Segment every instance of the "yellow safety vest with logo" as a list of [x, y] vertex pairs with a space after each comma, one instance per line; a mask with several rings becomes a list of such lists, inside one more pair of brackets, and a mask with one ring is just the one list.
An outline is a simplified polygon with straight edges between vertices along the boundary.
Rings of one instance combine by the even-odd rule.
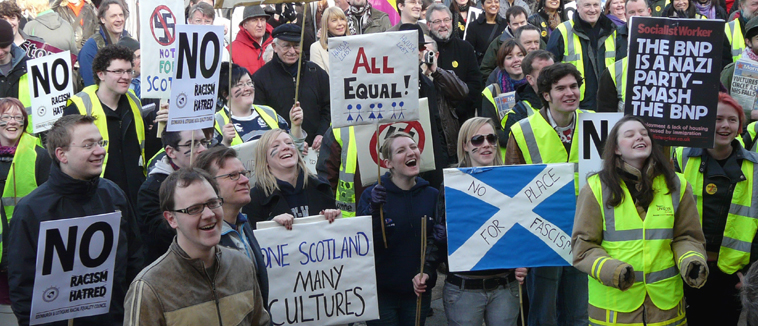
[[[750, 263], [750, 255], [752, 243], [758, 229], [758, 179], [758, 170], [754, 167], [758, 159], [758, 154], [745, 150], [741, 168], [743, 174], [747, 179], [737, 183], [734, 189], [725, 227], [723, 238], [719, 252], [717, 264], [720, 270], [727, 274], [732, 274], [740, 270]], [[680, 171], [684, 171], [685, 178], [691, 183], [702, 225], [703, 215], [703, 178], [704, 165], [701, 156], [690, 156], [691, 148], [677, 148], [677, 154]]]
[[624, 57], [623, 59], [619, 60], [614, 63], [615, 69], [615, 73], [611, 75], [613, 81], [616, 87], [618, 99], [619, 99], [619, 112], [624, 112], [625, 99], [625, 95], [627, 80], [627, 75], [628, 57]]
[[[254, 105], [253, 108], [266, 123], [270, 129], [275, 129], [279, 128], [278, 120], [278, 116], [275, 110], [267, 106], [262, 106]], [[217, 133], [223, 136], [223, 127], [231, 121], [226, 111], [226, 108], [219, 110], [215, 115], [215, 120], [214, 127]], [[232, 141], [231, 146], [242, 144], [243, 142], [240, 136], [235, 130], [235, 136]]]
[[[496, 97], [500, 92], [500, 88], [499, 90], [498, 84], [491, 84], [482, 91], [482, 95], [492, 104], [495, 109], [497, 106], [493, 96], [493, 89]], [[540, 110], [534, 109], [529, 102], [524, 100], [525, 101], [521, 101], [527, 109], [527, 116], [529, 117]], [[512, 111], [511, 109], [500, 121], [501, 126], [506, 133], [510, 131], [505, 130], [507, 122], [510, 117]], [[506, 148], [501, 146], [499, 148], [502, 159], [505, 160], [506, 152]]]
[[[100, 101], [96, 93], [98, 89], [98, 85], [92, 85], [84, 88], [80, 93], [75, 95], [68, 100], [68, 105], [75, 104], [80, 114], [91, 116], [95, 118], [94, 122], [101, 134], [104, 140], [108, 140], [109, 136], [106, 116]], [[141, 152], [141, 159], [140, 163], [144, 174], [146, 175], [147, 164], [144, 147], [145, 143], [145, 133], [144, 124], [141, 113], [142, 106], [140, 101], [131, 89], [126, 94], [134, 119], [135, 129]], [[105, 146], [106, 155], [103, 163], [101, 177], [104, 176], [109, 155], [109, 145]]]
[[354, 127], [350, 126], [351, 127], [333, 128], [333, 133], [336, 141], [341, 147], [341, 159], [338, 184], [336, 194], [336, 208], [342, 210], [342, 217], [352, 217], [356, 216], [356, 199], [354, 181], [355, 183], [355, 174], [357, 166], [357, 148]]
[[31, 98], [30, 91], [28, 85], [28, 72], [20, 77], [19, 81], [18, 90], [18, 98], [23, 105], [26, 109], [28, 116], [28, 124], [26, 130], [30, 135], [33, 131], [33, 122], [32, 122], [34, 110], [32, 110], [31, 105]]
[[[662, 174], [655, 178], [652, 185], [655, 195], [644, 220], [640, 216], [624, 182], [619, 182], [625, 197], [617, 207], [608, 207], [605, 202], [610, 198], [611, 193], [596, 174], [588, 178], [587, 182], [601, 208], [601, 214], [603, 221], [603, 237], [601, 245], [610, 257], [601, 257], [595, 260], [589, 275], [588, 286], [589, 303], [598, 308], [627, 313], [637, 310], [644, 302], [646, 295], [650, 296], [652, 302], [661, 310], [668, 310], [676, 307], [683, 297], [683, 284], [678, 265], [684, 258], [696, 255], [704, 259], [700, 253], [693, 251], [683, 253], [678, 262], [671, 247], [676, 212], [683, 197], [687, 182], [681, 174], [677, 174], [677, 187], [669, 193], [665, 178]], [[634, 268], [635, 283], [625, 291], [602, 284], [598, 279], [605, 262], [611, 259], [616, 259], [630, 264]], [[680, 318], [685, 318], [684, 313]]]
[[746, 46], [745, 43], [744, 38], [739, 19], [736, 19], [732, 21], [725, 24], [725, 33], [728, 40], [731, 45], [731, 53], [733, 57], [733, 63], [739, 60]]
[[[522, 120], [515, 124], [511, 128], [511, 132], [519, 147], [527, 164], [570, 163], [574, 163], [575, 194], [578, 195], [579, 189], [578, 159], [579, 153], [578, 146], [579, 142], [578, 127], [575, 127], [570, 148], [570, 153], [567, 153], [566, 149], [556, 131], [546, 119], [540, 114], [535, 114], [530, 117]], [[574, 121], [578, 122], [578, 113], [585, 112], [593, 112], [587, 111], [577, 110], [574, 116]]]
[[[575, 66], [582, 76], [586, 76], [583, 59], [584, 55], [580, 38], [574, 32], [574, 21], [570, 20], [558, 25], [557, 30], [561, 35], [563, 39], [564, 50], [563, 55], [563, 62], [571, 64]], [[615, 68], [614, 63], [616, 54], [615, 50], [616, 30], [609, 36], [607, 36], [603, 42], [605, 49], [605, 59], [604, 57], [605, 66], [609, 69], [611, 76], [615, 75]], [[586, 83], [582, 83], [580, 90], [580, 101], [584, 100], [585, 96], [585, 87]], [[588, 97], [596, 96], [596, 94], [587, 94]]]

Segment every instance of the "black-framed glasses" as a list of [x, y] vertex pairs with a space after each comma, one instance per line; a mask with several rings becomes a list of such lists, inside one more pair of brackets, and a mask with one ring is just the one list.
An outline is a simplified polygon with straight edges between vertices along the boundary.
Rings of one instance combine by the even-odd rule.
[[[210, 146], [211, 142], [211, 140], [205, 139], [201, 139], [203, 140], [195, 141], [194, 143], [194, 147], [192, 148], [196, 149], [199, 148], [200, 145], [202, 145], [207, 148]], [[183, 144], [177, 144], [177, 147], [191, 147], [192, 145], [192, 143], [188, 144], [181, 145]]]
[[186, 214], [191, 215], [196, 215], [201, 214], [205, 206], [212, 210], [218, 208], [222, 206], [224, 202], [223, 198], [219, 197], [217, 198], [213, 198], [204, 203], [196, 204], [183, 209], [173, 210], [171, 212], [177, 212]]
[[470, 143], [474, 146], [481, 146], [484, 142], [485, 138], [490, 144], [495, 145], [497, 142], [497, 136], [494, 134], [489, 134], [487, 135], [476, 135], [471, 138]]
[[242, 171], [238, 171], [222, 175], [216, 176], [213, 178], [215, 179], [228, 177], [230, 180], [235, 181], [239, 180], [241, 175], [243, 175], [247, 178], [249, 179], [251, 172], [250, 170], [246, 170]]
[[72, 143], [71, 145], [76, 147], [80, 147], [85, 149], [88, 150], [92, 150], [95, 145], [96, 145], [103, 148], [107, 147], [109, 143], [109, 141], [104, 139], [96, 142], [91, 142], [85, 143], [81, 145], [76, 145]]

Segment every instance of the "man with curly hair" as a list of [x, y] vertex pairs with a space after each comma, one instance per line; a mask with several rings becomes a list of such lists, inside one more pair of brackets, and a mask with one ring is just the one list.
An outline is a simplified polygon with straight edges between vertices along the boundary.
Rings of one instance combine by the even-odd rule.
[[95, 123], [104, 139], [110, 142], [105, 147], [106, 155], [101, 176], [116, 183], [127, 195], [132, 205], [136, 203], [138, 190], [145, 179], [145, 131], [150, 128], [143, 120], [141, 113], [142, 106], [140, 100], [129, 88], [133, 74], [133, 52], [123, 45], [108, 45], [99, 50], [92, 63], [92, 77], [95, 81], [95, 85], [86, 87], [79, 93], [69, 99], [63, 115], [78, 114], [96, 117]]

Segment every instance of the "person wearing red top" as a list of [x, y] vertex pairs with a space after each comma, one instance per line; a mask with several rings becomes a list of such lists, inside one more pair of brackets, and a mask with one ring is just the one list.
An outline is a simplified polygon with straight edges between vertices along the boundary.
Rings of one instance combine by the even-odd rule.
[[239, 24], [240, 30], [236, 38], [228, 48], [234, 62], [247, 69], [251, 75], [266, 63], [263, 57], [266, 47], [272, 43], [273, 39], [271, 35], [273, 28], [267, 22], [269, 15], [265, 13], [261, 7], [257, 5], [249, 6], [244, 9], [242, 22]]

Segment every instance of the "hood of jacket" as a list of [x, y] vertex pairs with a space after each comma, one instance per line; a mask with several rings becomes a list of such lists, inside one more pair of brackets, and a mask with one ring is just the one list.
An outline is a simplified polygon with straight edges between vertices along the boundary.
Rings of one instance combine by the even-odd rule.
[[155, 166], [153, 168], [150, 172], [149, 175], [156, 174], [163, 174], [168, 175], [175, 171], [174, 169], [168, 161], [168, 156], [163, 156], [160, 160], [156, 162]]
[[[402, 189], [401, 189], [392, 182], [391, 177], [391, 172], [387, 172], [381, 177], [382, 185], [386, 188], [387, 192], [399, 194], [407, 191]], [[429, 182], [419, 177], [416, 177], [416, 184], [408, 191], [415, 194], [423, 190], [427, 187], [430, 186]]]
[[237, 34], [235, 41], [239, 41], [245, 45], [255, 49], [260, 49], [273, 42], [273, 38], [271, 36], [273, 29], [270, 24], [266, 24], [266, 31], [262, 39], [262, 44], [260, 44], [256, 41], [253, 38], [247, 30], [243, 26], [239, 26], [240, 30]]
[[55, 192], [61, 194], [65, 197], [71, 198], [75, 200], [79, 200], [88, 199], [94, 196], [96, 191], [97, 191], [100, 180], [100, 176], [87, 180], [81, 180], [75, 179], [63, 172], [57, 164], [53, 163], [50, 170], [50, 174], [47, 182]]
[[50, 9], [48, 9], [37, 16], [33, 21], [37, 22], [47, 28], [52, 30], [60, 28], [62, 26], [63, 22], [62, 18], [55, 12]]
[[[26, 53], [23, 49], [19, 47], [14, 44], [12, 44], [11, 51], [12, 56], [11, 63], [11, 67], [12, 65], [11, 71], [16, 68], [17, 65], [23, 61], [24, 62], [26, 61], [27, 57], [26, 58]], [[22, 69], [26, 69], [26, 68], [25, 64], [22, 68]]]

